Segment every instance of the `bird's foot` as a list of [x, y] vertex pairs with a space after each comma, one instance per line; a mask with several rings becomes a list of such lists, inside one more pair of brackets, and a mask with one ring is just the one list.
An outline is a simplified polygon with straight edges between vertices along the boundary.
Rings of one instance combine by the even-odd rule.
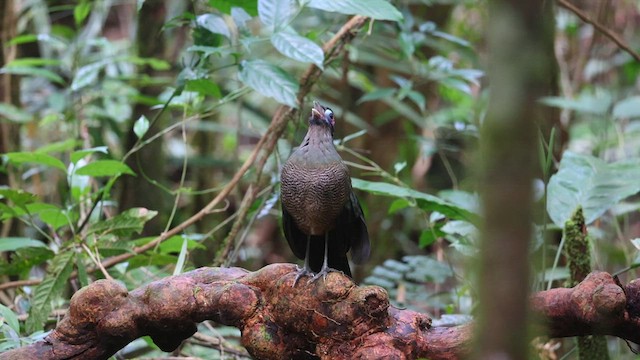
[[322, 277], [323, 281], [326, 281], [326, 277], [328, 273], [333, 272], [341, 272], [341, 271], [327, 267], [324, 267], [308, 281], [308, 283], [312, 283], [316, 281], [321, 277]]
[[309, 275], [313, 275], [313, 273], [309, 268], [305, 267], [301, 268], [299, 268], [293, 283], [292, 287], [295, 287], [298, 281], [301, 277]]

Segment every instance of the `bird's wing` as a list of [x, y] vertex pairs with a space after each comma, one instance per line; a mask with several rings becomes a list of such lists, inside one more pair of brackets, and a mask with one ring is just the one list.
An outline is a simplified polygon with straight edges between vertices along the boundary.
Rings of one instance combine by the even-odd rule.
[[346, 206], [350, 208], [349, 210], [351, 219], [350, 233], [351, 245], [351, 258], [355, 264], [361, 264], [368, 260], [370, 253], [370, 245], [368, 233], [362, 209], [358, 200], [352, 190]]
[[307, 237], [297, 226], [292, 216], [287, 211], [283, 205], [282, 208], [282, 217], [284, 234], [287, 241], [295, 256], [301, 259], [305, 258], [306, 249]]

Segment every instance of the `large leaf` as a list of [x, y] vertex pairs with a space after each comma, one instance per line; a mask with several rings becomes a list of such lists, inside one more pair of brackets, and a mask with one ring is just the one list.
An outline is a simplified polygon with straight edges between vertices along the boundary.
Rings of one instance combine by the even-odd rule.
[[272, 31], [281, 26], [286, 26], [295, 9], [294, 4], [292, 0], [258, 0], [258, 14], [261, 21], [264, 25], [270, 27]]
[[143, 228], [145, 223], [154, 217], [157, 213], [157, 211], [150, 211], [144, 208], [131, 208], [109, 219], [95, 223], [90, 227], [89, 232], [98, 234], [98, 236], [103, 236], [108, 234], [112, 234], [118, 237], [128, 236], [135, 232], [140, 233]]
[[35, 247], [48, 247], [41, 241], [29, 238], [19, 237], [7, 237], [5, 238], [0, 238], [0, 252], [11, 251], [15, 251], [22, 248]]
[[221, 12], [228, 14], [230, 14], [234, 6], [244, 9], [249, 15], [254, 16], [258, 15], [257, 6], [257, 0], [209, 0], [210, 6], [217, 9]]
[[34, 118], [30, 113], [15, 106], [11, 104], [7, 103], [0, 103], [0, 117], [4, 117], [10, 121], [18, 123], [25, 123], [30, 121]]
[[25, 163], [34, 163], [58, 168], [66, 172], [66, 168], [63, 162], [58, 159], [50, 155], [42, 153], [28, 152], [13, 152], [11, 153], [7, 153], [3, 155], [12, 163], [19, 165]]
[[105, 176], [114, 176], [123, 174], [136, 175], [131, 168], [125, 164], [119, 161], [113, 160], [97, 160], [79, 168], [75, 172], [76, 175], [83, 175], [96, 177]]
[[578, 207], [582, 205], [586, 224], [591, 223], [618, 202], [640, 191], [640, 159], [634, 159], [608, 164], [595, 157], [567, 152], [563, 155], [558, 172], [551, 177], [548, 186], [548, 195], [547, 210], [550, 217], [557, 226], [564, 228], [564, 224]]
[[19, 66], [14, 67], [6, 67], [0, 68], [0, 74], [10, 74], [28, 76], [38, 77], [42, 77], [54, 82], [61, 84], [64, 84], [64, 79], [59, 75], [49, 70], [43, 68], [33, 67]]
[[411, 189], [384, 182], [372, 182], [354, 178], [351, 185], [355, 188], [372, 193], [399, 198], [415, 200], [419, 208], [426, 211], [436, 211], [454, 220], [463, 220], [475, 223], [479, 220], [477, 215], [461, 207], [455, 205], [432, 195], [424, 193]]
[[540, 100], [543, 104], [554, 107], [585, 113], [589, 113], [599, 115], [605, 115], [608, 111], [611, 104], [611, 97], [607, 94], [602, 93], [602, 94], [593, 95], [589, 94], [583, 94], [575, 99], [560, 97], [545, 97]]
[[284, 55], [290, 58], [301, 62], [312, 63], [322, 69], [323, 69], [324, 55], [322, 48], [314, 42], [304, 37], [297, 34], [284, 31], [275, 32], [271, 37], [271, 41], [275, 48]]
[[332, 12], [336, 12], [349, 15], [363, 15], [378, 20], [388, 20], [399, 21], [403, 19], [402, 14], [395, 7], [385, 0], [333, 0], [329, 1], [325, 0], [310, 0], [304, 4], [306, 6]]
[[239, 74], [240, 80], [263, 95], [273, 98], [279, 102], [297, 109], [297, 102], [296, 97], [299, 87], [298, 83], [286, 72], [280, 68], [265, 61], [261, 60], [253, 60], [251, 61], [243, 61], [241, 64], [241, 70]]
[[28, 318], [26, 324], [27, 332], [30, 333], [43, 329], [48, 315], [51, 309], [52, 300], [62, 293], [66, 285], [73, 268], [75, 251], [67, 250], [55, 256], [48, 270], [48, 273], [40, 284], [35, 288]]
[[219, 15], [211, 13], [199, 15], [196, 19], [196, 24], [204, 28], [213, 33], [222, 35], [230, 39], [231, 35], [229, 29], [224, 19]]
[[640, 96], [633, 96], [620, 101], [614, 105], [612, 114], [616, 118], [636, 118], [640, 117]]

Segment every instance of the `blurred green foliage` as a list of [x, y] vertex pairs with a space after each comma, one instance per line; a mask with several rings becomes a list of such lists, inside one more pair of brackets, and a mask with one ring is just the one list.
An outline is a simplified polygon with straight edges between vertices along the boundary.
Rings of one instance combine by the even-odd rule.
[[[98, 265], [111, 257], [134, 252], [196, 213], [227, 184], [267, 128], [279, 103], [298, 108], [299, 79], [311, 64], [323, 69], [323, 76], [306, 100], [320, 99], [335, 110], [339, 123], [335, 142], [349, 164], [370, 225], [374, 258], [369, 266], [355, 273], [367, 283], [385, 287], [396, 304], [439, 315], [472, 314], [475, 293], [466, 263], [477, 253], [477, 225], [481, 216], [473, 176], [473, 157], [489, 94], [483, 76], [485, 5], [464, 1], [292, 1], [276, 0], [185, 2], [164, 1], [158, 14], [145, 2], [39, 1], [21, 2], [16, 36], [6, 46], [18, 46], [20, 55], [2, 64], [0, 74], [20, 79], [19, 97], [0, 105], [0, 121], [18, 132], [3, 155], [0, 172], [7, 183], [0, 185], [0, 219], [2, 223], [0, 274], [3, 283], [36, 278], [40, 283], [6, 289], [0, 307], [0, 351], [35, 341], [54, 325], [50, 310], [64, 308], [74, 290], [108, 274], [132, 289], [153, 279], [210, 264], [231, 230], [248, 183], [258, 179], [259, 192], [225, 262], [255, 269], [274, 261], [293, 261], [278, 228], [278, 167], [304, 133], [308, 109], [303, 108], [261, 170], [263, 176], [255, 180], [251, 169], [227, 199], [227, 207], [146, 251], [102, 270]], [[559, 145], [572, 151], [556, 160], [548, 143], [561, 140], [540, 138], [542, 164], [536, 241], [531, 248], [537, 273], [533, 289], [561, 284], [568, 274], [561, 261], [560, 227], [578, 206], [583, 206], [593, 241], [594, 268], [610, 271], [626, 269], [632, 279], [640, 257], [630, 239], [639, 238], [637, 192], [640, 155], [640, 97], [635, 86], [640, 66], [604, 39], [595, 39], [592, 52], [582, 53], [575, 49], [585, 26], [567, 12], [558, 9], [558, 42], [567, 44], [567, 53], [559, 54], [563, 95], [540, 100], [544, 105], [560, 108], [566, 139]], [[329, 62], [321, 46], [355, 13], [373, 18], [337, 59]], [[134, 206], [121, 209], [124, 179], [131, 176], [170, 199], [166, 207]], [[238, 330], [202, 325], [203, 332], [223, 339], [222, 348], [238, 349]], [[150, 165], [140, 153], [160, 142], [163, 160], [158, 178], [148, 176]], [[123, 349], [122, 355], [160, 352], [142, 338]], [[160, 20], [163, 31], [141, 40], [134, 30]], [[208, 359], [219, 353], [190, 342], [182, 351]], [[139, 57], [138, 48], [163, 42], [163, 50], [149, 57]], [[149, 220], [160, 220], [160, 231], [145, 233]], [[610, 344], [612, 354], [627, 354], [618, 341]], [[584, 81], [566, 81], [576, 67]], [[146, 192], [135, 195], [144, 205]]]

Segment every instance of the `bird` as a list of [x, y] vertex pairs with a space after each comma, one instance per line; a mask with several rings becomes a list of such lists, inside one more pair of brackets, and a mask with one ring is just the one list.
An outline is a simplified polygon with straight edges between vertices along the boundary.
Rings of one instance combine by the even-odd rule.
[[283, 166], [281, 172], [281, 196], [283, 232], [288, 243], [295, 256], [304, 260], [304, 267], [298, 270], [293, 287], [302, 276], [313, 275], [309, 282], [312, 282], [334, 270], [340, 271], [346, 275], [352, 277], [347, 255], [350, 250], [353, 263], [360, 264], [368, 260], [370, 253], [369, 237], [362, 209], [358, 200], [353, 191], [349, 170], [336, 150], [333, 140], [335, 122], [334, 111], [314, 100], [309, 119], [308, 130], [301, 144], [290, 156]]

